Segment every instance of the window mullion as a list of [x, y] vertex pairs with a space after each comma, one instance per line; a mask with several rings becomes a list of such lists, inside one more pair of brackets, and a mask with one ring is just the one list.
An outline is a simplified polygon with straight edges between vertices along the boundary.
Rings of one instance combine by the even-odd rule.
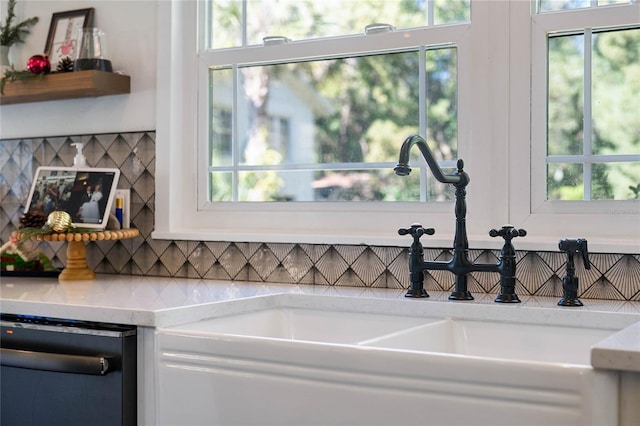
[[[419, 67], [418, 71], [419, 79], [419, 133], [426, 138], [427, 136], [427, 119], [426, 104], [427, 94], [426, 57], [426, 50], [424, 46], [421, 46], [419, 52]], [[420, 167], [420, 201], [422, 202], [427, 201], [427, 178], [428, 180], [427, 172], [425, 167]], [[421, 158], [421, 165], [426, 164]], [[431, 11], [432, 13], [433, 6], [430, 1]], [[430, 12], [430, 17], [432, 16]]]
[[240, 88], [240, 72], [238, 66], [233, 66], [233, 85], [232, 94], [232, 145], [231, 149], [232, 155], [232, 200], [235, 202], [239, 200], [239, 185], [238, 166], [240, 159], [239, 144], [239, 130], [238, 125]]
[[248, 44], [248, 37], [247, 14], [247, 6], [248, 0], [243, 0], [242, 3], [241, 23], [242, 39], [242, 46], [247, 46]]
[[[584, 36], [583, 93], [583, 155], [589, 157], [592, 153], [592, 61], [592, 29], [586, 28], [584, 32]], [[584, 200], [591, 200], [592, 196], [591, 192], [592, 184], [592, 164], [589, 160], [588, 162], [583, 163], [583, 172]]]
[[434, 11], [435, 7], [434, 0], [427, 0], [427, 26], [433, 26], [434, 24]]

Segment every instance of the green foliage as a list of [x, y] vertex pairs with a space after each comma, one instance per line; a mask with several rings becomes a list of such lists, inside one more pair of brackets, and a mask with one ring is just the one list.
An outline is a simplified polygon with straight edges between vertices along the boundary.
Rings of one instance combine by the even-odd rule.
[[14, 11], [16, 3], [16, 0], [9, 0], [8, 5], [7, 16], [4, 25], [0, 25], [0, 45], [5, 46], [10, 46], [14, 44], [24, 42], [24, 39], [30, 32], [29, 28], [36, 24], [40, 19], [37, 17], [32, 17], [21, 22], [16, 25], [11, 25], [16, 16]]
[[16, 70], [12, 68], [5, 70], [4, 74], [0, 80], [0, 94], [4, 94], [4, 88], [7, 81], [25, 81], [37, 78], [41, 78], [45, 73], [36, 74], [28, 71], [22, 70]]
[[[640, 98], [640, 28], [593, 33], [591, 78], [592, 82], [592, 117], [591, 149], [593, 155], [628, 155], [640, 152]], [[583, 57], [584, 35], [552, 37], [549, 41], [549, 62], [548, 155], [582, 155], [584, 148], [584, 94]], [[623, 163], [596, 163], [592, 165], [591, 183], [592, 199], [622, 200], [631, 198], [627, 189], [636, 185], [640, 165], [636, 162]], [[570, 164], [560, 173], [555, 173], [555, 178], [548, 179], [548, 198], [565, 200], [584, 199], [583, 188], [576, 189], [575, 185], [583, 186], [583, 168]]]

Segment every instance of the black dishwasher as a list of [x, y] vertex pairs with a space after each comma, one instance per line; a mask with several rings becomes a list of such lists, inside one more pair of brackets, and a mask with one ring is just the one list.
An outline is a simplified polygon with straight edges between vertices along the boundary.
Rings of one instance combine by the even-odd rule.
[[2, 426], [51, 425], [135, 425], [137, 418], [137, 384], [136, 327], [132, 326], [22, 315], [0, 314], [1, 333], [0, 338], [0, 381], [1, 393], [0, 422]]

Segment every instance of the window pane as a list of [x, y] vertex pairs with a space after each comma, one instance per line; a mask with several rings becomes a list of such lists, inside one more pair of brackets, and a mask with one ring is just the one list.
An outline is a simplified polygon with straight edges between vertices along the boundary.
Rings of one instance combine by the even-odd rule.
[[592, 109], [593, 118], [592, 133], [593, 154], [602, 155], [625, 154], [640, 154], [640, 29], [598, 33], [593, 35], [592, 78], [593, 82]]
[[[583, 34], [555, 35], [548, 39], [548, 99], [547, 148], [548, 162], [554, 163], [568, 160], [554, 156], [576, 156], [575, 160], [567, 161], [584, 165], [581, 185], [587, 185], [581, 190], [583, 199], [628, 199], [636, 197], [629, 187], [634, 184], [627, 175], [629, 170], [637, 170], [640, 147], [640, 72], [640, 28], [617, 30], [585, 30]], [[574, 169], [554, 165], [549, 168], [548, 199], [573, 200], [581, 192], [568, 187], [577, 183]]]
[[[427, 87], [426, 108], [427, 137], [438, 160], [443, 162], [455, 160], [457, 151], [457, 68], [456, 49], [450, 47], [436, 49], [282, 64], [238, 67], [233, 73], [228, 69], [210, 70], [211, 92], [214, 104], [211, 117], [211, 154], [210, 171], [229, 172], [229, 165], [239, 170], [237, 197], [232, 199], [240, 201], [270, 201], [355, 200], [396, 201], [441, 200], [450, 199], [445, 187], [427, 185], [426, 175], [418, 170], [425, 165], [416, 150], [411, 154], [416, 180], [397, 176], [391, 171], [397, 162], [400, 144], [405, 137], [419, 132], [421, 110], [419, 93], [421, 70]], [[340, 189], [318, 191], [331, 179], [345, 183]], [[233, 105], [232, 90], [237, 75], [238, 101], [235, 105], [235, 121], [231, 123]], [[222, 184], [212, 191], [212, 198], [221, 199]], [[231, 157], [231, 145], [238, 151]]]
[[602, 163], [593, 165], [592, 199], [609, 200], [618, 200], [639, 199], [640, 185], [639, 179], [640, 175], [640, 163]]
[[610, 5], [621, 4], [629, 4], [634, 0], [597, 0], [594, 2], [591, 0], [538, 0], [538, 12], [548, 12], [553, 11], [577, 9]]
[[549, 164], [547, 168], [548, 200], [584, 200], [584, 183], [583, 168], [582, 164]]
[[214, 172], [210, 173], [209, 190], [209, 200], [217, 202], [224, 201], [233, 201], [233, 176], [232, 172]]
[[578, 155], [583, 153], [583, 115], [584, 93], [583, 89], [584, 79], [584, 36], [580, 35], [549, 38], [548, 44], [548, 136], [548, 155]]
[[[433, 24], [437, 25], [448, 24], [459, 22], [470, 22], [470, 0], [434, 0], [433, 3], [434, 13], [433, 11], [434, 19]], [[422, 5], [423, 8], [428, 5], [428, 0], [416, 0], [415, 2]]]
[[211, 12], [211, 22], [208, 26], [209, 39], [206, 47], [207, 49], [216, 48], [224, 48], [243, 45], [242, 6], [242, 2], [235, 0], [216, 0], [208, 2]]
[[435, 49], [426, 51], [426, 80], [427, 140], [434, 142], [436, 146], [431, 146], [439, 160], [448, 161], [457, 159], [457, 62], [456, 49], [448, 48], [446, 49]]
[[419, 173], [406, 179], [398, 179], [390, 168], [380, 169], [340, 171], [342, 170], [326, 171], [300, 170], [292, 171], [242, 171], [238, 173], [239, 179], [239, 201], [249, 201], [254, 202], [269, 201], [394, 201], [398, 196], [403, 200], [408, 199], [419, 200]]
[[233, 127], [232, 116], [233, 89], [232, 82], [232, 78], [233, 74], [231, 69], [210, 70], [210, 113], [211, 121], [209, 137], [209, 142], [210, 164], [217, 166], [232, 165], [232, 131]]
[[[406, 28], [462, 22], [468, 22], [470, 18], [470, 0], [325, 0], [321, 1], [303, 0], [213, 0], [209, 2], [211, 13], [210, 30], [210, 39], [207, 48], [224, 48], [248, 45], [262, 44], [265, 36], [284, 36], [292, 40], [300, 40], [323, 37], [330, 37], [363, 33], [367, 25], [374, 23], [385, 23], [400, 28]], [[246, 7], [246, 41], [243, 43], [243, 7]]]
[[[238, 201], [243, 202], [297, 201], [307, 202], [314, 201], [416, 201], [420, 199], [420, 173], [415, 173], [399, 179], [390, 168], [383, 169], [340, 171], [322, 171], [302, 170], [290, 171], [274, 170], [242, 171], [238, 172]], [[232, 201], [232, 172], [215, 172], [211, 175], [211, 201]], [[441, 184], [430, 177], [429, 182], [429, 199], [436, 201], [445, 201], [454, 199], [453, 186]]]
[[590, 7], [591, 0], [538, 0], [538, 12], [544, 12], [562, 10], [584, 8]]

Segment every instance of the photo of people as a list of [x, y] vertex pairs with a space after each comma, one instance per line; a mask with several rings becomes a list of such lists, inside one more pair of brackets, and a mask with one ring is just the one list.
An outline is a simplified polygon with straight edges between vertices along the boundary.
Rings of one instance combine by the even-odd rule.
[[32, 191], [32, 196], [29, 203], [29, 211], [38, 211], [46, 215], [57, 210], [68, 211], [68, 203], [71, 197], [71, 191], [73, 187], [77, 172], [64, 170], [63, 171], [53, 170], [49, 170], [37, 176]]
[[103, 197], [100, 184], [96, 184], [95, 186], [87, 185], [87, 190], [83, 197], [83, 202], [77, 214], [79, 222], [88, 223], [98, 223], [100, 216], [100, 206], [104, 204], [102, 201]]
[[71, 194], [70, 207], [70, 213], [74, 223], [95, 224], [101, 224], [104, 219], [108, 199], [106, 196], [110, 193], [114, 177], [114, 173], [96, 172], [79, 172], [74, 183], [74, 187]]
[[110, 171], [98, 170], [94, 171], [78, 170], [43, 170], [39, 169], [33, 187], [26, 211], [39, 211], [45, 215], [49, 215], [52, 211], [61, 210], [69, 213], [75, 225], [105, 225], [108, 217], [106, 214], [111, 191], [117, 184], [116, 171]]

